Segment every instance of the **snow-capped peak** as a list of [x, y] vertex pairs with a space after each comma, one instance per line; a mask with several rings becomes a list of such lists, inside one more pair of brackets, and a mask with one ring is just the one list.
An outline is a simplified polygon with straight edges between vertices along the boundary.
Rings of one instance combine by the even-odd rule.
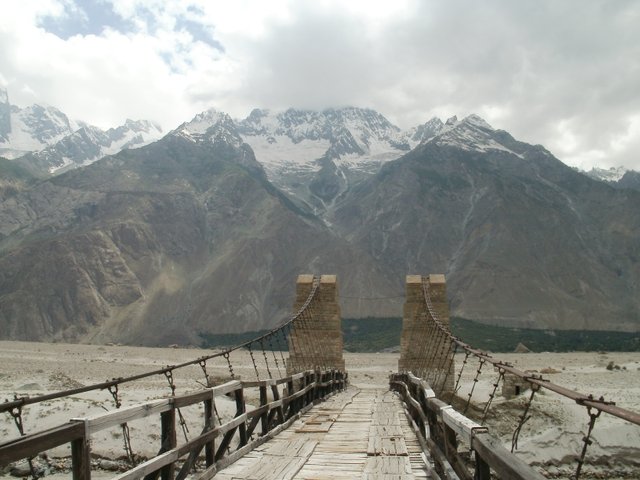
[[157, 123], [147, 120], [138, 120], [126, 119], [123, 127], [135, 132], [147, 132], [145, 133], [155, 132], [162, 133], [162, 129]]
[[462, 122], [464, 122], [468, 124], [473, 125], [477, 127], [482, 128], [489, 130], [494, 130], [492, 126], [479, 116], [475, 114], [471, 114], [463, 119]]
[[[328, 142], [334, 146], [334, 154], [340, 157], [342, 153], [347, 154], [358, 152], [362, 154], [368, 153], [375, 142], [394, 142], [398, 143], [400, 134], [399, 129], [380, 114], [372, 110], [352, 107], [330, 108], [322, 111], [300, 110], [291, 108], [282, 112], [272, 112], [268, 110], [253, 110], [247, 118], [239, 122], [239, 131], [246, 138], [261, 136], [273, 137], [272, 144], [279, 138], [286, 137], [295, 144], [302, 142]], [[341, 144], [343, 148], [338, 148]]]
[[252, 148], [256, 154], [256, 158], [264, 165], [269, 177], [274, 180], [292, 172], [305, 172], [316, 171], [321, 168], [321, 159], [335, 162], [339, 166], [344, 164], [348, 168], [357, 170], [376, 171], [382, 163], [397, 158], [410, 149], [410, 144], [406, 135], [379, 113], [370, 109], [353, 107], [329, 108], [321, 111], [303, 110], [291, 108], [285, 111], [253, 110], [248, 117], [238, 122], [239, 131], [243, 138]]
[[77, 127], [76, 123], [71, 121], [64, 113], [54, 107], [35, 104], [24, 108], [11, 106], [6, 102], [0, 104], [4, 106], [2, 114], [2, 135], [0, 135], [0, 153], [8, 158], [16, 158], [26, 153], [40, 150], [59, 141], [66, 136], [72, 134]]
[[476, 114], [472, 114], [459, 121], [455, 116], [448, 119], [444, 126], [437, 135], [426, 142], [435, 142], [435, 144], [442, 146], [454, 146], [463, 150], [484, 152], [494, 150], [505, 151], [514, 155], [521, 157], [521, 154], [515, 152], [503, 145], [495, 135], [495, 131], [491, 125]]
[[622, 166], [617, 167], [611, 167], [607, 169], [605, 168], [594, 167], [589, 171], [583, 172], [588, 176], [597, 180], [614, 183], [619, 181], [625, 174], [628, 170]]
[[6, 89], [0, 88], [0, 104], [8, 104], [9, 102], [8, 97], [8, 93]]
[[455, 115], [446, 120], [445, 125], [445, 126], [450, 127], [451, 127], [455, 126], [458, 122], [457, 116]]
[[196, 115], [190, 122], [183, 123], [171, 133], [181, 136], [197, 143], [202, 142], [207, 142], [211, 143], [224, 142], [237, 147], [241, 146], [243, 141], [239, 134], [235, 123], [228, 114], [214, 110], [213, 108]]
[[443, 122], [437, 117], [434, 117], [428, 121], [424, 124], [413, 128], [408, 132], [408, 136], [412, 142], [414, 146], [420, 143], [426, 142], [434, 137], [441, 132], [444, 126]]
[[161, 127], [153, 122], [146, 120], [135, 120], [127, 119], [124, 124], [118, 127], [109, 129], [105, 132], [109, 139], [109, 144], [107, 149], [103, 154], [112, 154], [124, 149], [137, 148], [148, 144], [159, 139], [162, 135], [162, 131]]
[[210, 109], [196, 115], [191, 121], [184, 124], [178, 129], [187, 132], [192, 135], [197, 134], [202, 135], [211, 127], [222, 122], [232, 121], [226, 113], [218, 111], [214, 109]]
[[39, 168], [48, 170], [49, 173], [58, 173], [64, 170], [88, 165], [105, 156], [114, 154], [123, 150], [141, 147], [159, 139], [162, 133], [160, 127], [146, 120], [136, 121], [127, 120], [124, 125], [104, 131], [97, 127], [85, 123], [77, 130], [54, 144], [32, 154], [29, 161]]

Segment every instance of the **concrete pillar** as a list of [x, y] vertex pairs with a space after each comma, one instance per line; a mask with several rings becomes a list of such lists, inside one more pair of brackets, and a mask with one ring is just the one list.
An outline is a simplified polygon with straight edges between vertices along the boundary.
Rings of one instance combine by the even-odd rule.
[[445, 275], [440, 274], [432, 274], [426, 277], [418, 275], [407, 275], [406, 280], [406, 295], [403, 313], [403, 326], [401, 340], [401, 353], [398, 365], [399, 372], [410, 371], [425, 378], [436, 391], [452, 391], [454, 383], [454, 371], [453, 356], [450, 350], [450, 342], [444, 338], [436, 329], [424, 298], [423, 287], [423, 282], [428, 282], [429, 297], [431, 301], [432, 308], [440, 322], [448, 331], [450, 324]]
[[[340, 307], [338, 301], [338, 288], [336, 275], [322, 275], [319, 280], [318, 290], [305, 315], [295, 323], [289, 338], [289, 358], [287, 362], [287, 370], [288, 374], [315, 368], [345, 370], [345, 364], [343, 354], [343, 337], [341, 327]], [[302, 308], [313, 288], [314, 275], [299, 275], [296, 285], [296, 297], [293, 308], [296, 313]]]

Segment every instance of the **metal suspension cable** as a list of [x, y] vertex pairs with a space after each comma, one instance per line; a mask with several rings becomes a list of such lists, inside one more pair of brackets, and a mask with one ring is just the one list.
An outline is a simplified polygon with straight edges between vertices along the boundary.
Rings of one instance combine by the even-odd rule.
[[166, 375], [174, 370], [193, 365], [198, 365], [210, 359], [221, 357], [228, 358], [229, 354], [235, 351], [246, 348], [253, 343], [261, 341], [283, 329], [290, 326], [303, 315], [314, 299], [318, 289], [319, 282], [314, 282], [311, 291], [305, 302], [294, 315], [269, 331], [263, 335], [213, 354], [199, 357], [193, 360], [174, 365], [169, 365], [165, 367], [131, 376], [114, 378], [110, 380], [81, 387], [61, 391], [34, 397], [18, 397], [8, 401], [0, 402], [0, 413], [5, 412], [11, 412], [23, 406], [60, 398], [96, 390], [110, 389], [122, 384], [158, 375]]
[[517, 376], [530, 383], [554, 392], [575, 401], [577, 404], [596, 409], [630, 422], [640, 426], [640, 414], [617, 406], [612, 402], [607, 401], [602, 397], [596, 398], [592, 395], [587, 395], [553, 383], [541, 376], [529, 374], [514, 367], [509, 363], [494, 358], [487, 353], [474, 348], [457, 337], [452, 334], [449, 330], [440, 320], [432, 305], [429, 293], [428, 282], [423, 281], [423, 295], [426, 306], [437, 328], [453, 342], [468, 354], [474, 356], [480, 360], [491, 364], [507, 373]]

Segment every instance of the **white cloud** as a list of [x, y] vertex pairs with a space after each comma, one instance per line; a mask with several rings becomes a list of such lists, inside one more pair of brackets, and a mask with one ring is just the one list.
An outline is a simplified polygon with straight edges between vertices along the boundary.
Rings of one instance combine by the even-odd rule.
[[212, 105], [240, 117], [254, 107], [284, 108], [290, 106], [317, 108], [350, 104], [375, 108], [405, 128], [427, 120], [432, 116], [480, 114], [496, 127], [505, 129], [521, 140], [545, 145], [566, 162], [587, 167], [595, 161], [603, 166], [622, 164], [640, 169], [639, 142], [640, 96], [636, 95], [640, 79], [640, 5], [633, 1], [573, 3], [544, 0], [533, 4], [502, 0], [441, 2], [432, 0], [358, 1], [319, 0], [310, 3], [291, 0], [182, 1], [148, 0], [112, 0], [117, 22], [89, 18], [93, 34], [82, 33], [57, 36], [44, 30], [42, 20], [53, 17], [70, 25], [93, 12], [86, 3], [69, 0], [25, 0], [5, 7], [0, 23], [0, 83], [7, 85], [12, 102], [24, 105], [38, 101], [56, 105], [73, 116], [105, 127], [120, 123], [127, 117], [151, 118], [169, 129]]

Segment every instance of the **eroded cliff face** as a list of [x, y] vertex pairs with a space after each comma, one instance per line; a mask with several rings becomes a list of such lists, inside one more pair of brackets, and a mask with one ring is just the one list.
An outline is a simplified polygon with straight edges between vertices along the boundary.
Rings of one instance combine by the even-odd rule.
[[[3, 326], [3, 338], [160, 344], [165, 343], [199, 343], [199, 333], [256, 329], [277, 324], [289, 314], [293, 282], [298, 272], [327, 268], [343, 272], [352, 267], [355, 274], [376, 271], [375, 263], [332, 234], [319, 220], [302, 214], [268, 182], [247, 146], [196, 144], [174, 135], [144, 150], [127, 152], [39, 184], [3, 202], [1, 211], [0, 272], [0, 322]], [[384, 290], [383, 280], [375, 286]]]

